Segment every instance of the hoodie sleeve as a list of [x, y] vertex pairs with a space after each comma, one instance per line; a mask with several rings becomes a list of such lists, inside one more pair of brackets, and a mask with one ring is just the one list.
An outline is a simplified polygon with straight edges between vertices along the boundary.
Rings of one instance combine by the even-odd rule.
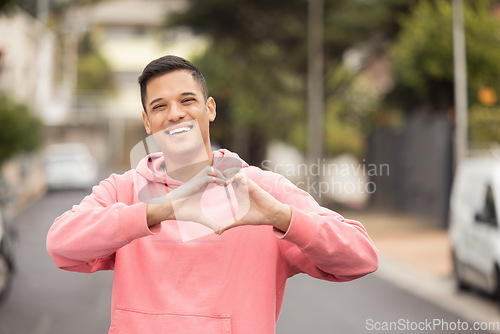
[[333, 281], [348, 281], [358, 278], [375, 271], [378, 267], [378, 251], [361, 223], [353, 220], [346, 219], [336, 212], [320, 206], [308, 193], [298, 188], [282, 176], [278, 182], [274, 197], [280, 201], [291, 206], [292, 213], [291, 222], [288, 230], [284, 235], [281, 231], [275, 230], [275, 234], [279, 240], [280, 248], [288, 268], [288, 276], [290, 277], [298, 273], [305, 273], [316, 278]]
[[117, 176], [113, 175], [94, 188], [91, 194], [83, 199], [81, 203], [63, 214], [55, 220], [48, 233], [46, 242], [47, 250], [58, 267], [65, 270], [81, 272], [94, 272], [98, 270], [109, 270], [114, 269], [114, 260], [116, 250], [128, 244], [134, 239], [153, 234], [161, 227], [158, 225], [151, 229], [147, 227], [146, 216], [146, 203], [127, 205], [117, 201], [118, 193], [116, 185]]

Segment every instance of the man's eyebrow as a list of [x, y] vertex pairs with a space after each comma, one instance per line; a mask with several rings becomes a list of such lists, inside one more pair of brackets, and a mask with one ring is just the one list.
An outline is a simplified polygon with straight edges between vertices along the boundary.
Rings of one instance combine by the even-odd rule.
[[164, 99], [160, 97], [161, 98], [157, 98], [153, 100], [149, 103], [149, 107], [150, 106], [155, 103]]
[[[196, 96], [196, 93], [188, 91], [186, 92], [181, 93], [181, 96]], [[153, 100], [149, 103], [149, 107], [150, 106], [155, 103], [160, 101], [164, 99], [162, 97], [158, 97], [160, 98], [157, 98]]]

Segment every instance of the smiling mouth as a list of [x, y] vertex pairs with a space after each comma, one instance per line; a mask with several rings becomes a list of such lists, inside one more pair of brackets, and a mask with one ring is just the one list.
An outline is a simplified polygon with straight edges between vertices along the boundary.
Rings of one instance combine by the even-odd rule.
[[193, 125], [184, 125], [182, 126], [178, 126], [172, 129], [172, 128], [167, 129], [166, 128], [165, 133], [171, 136], [174, 136], [183, 134], [189, 132], [193, 127]]

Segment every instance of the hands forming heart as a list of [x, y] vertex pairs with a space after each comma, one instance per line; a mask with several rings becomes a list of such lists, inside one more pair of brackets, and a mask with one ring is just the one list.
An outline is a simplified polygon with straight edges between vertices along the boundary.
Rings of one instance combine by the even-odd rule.
[[[261, 188], [251, 179], [247, 175], [240, 159], [227, 157], [222, 162], [216, 158], [215, 168], [211, 166], [206, 166], [186, 182], [165, 194], [165, 188], [159, 184], [145, 187], [139, 191], [138, 196], [140, 200], [148, 203], [147, 212], [147, 223], [150, 227], [167, 220], [176, 220], [183, 240], [191, 240], [214, 232], [220, 234], [229, 229], [243, 225], [271, 225], [286, 233], [291, 217], [291, 208], [287, 205], [281, 203]], [[131, 164], [134, 167], [139, 164], [144, 154], [161, 150], [164, 156], [176, 157], [176, 151], [170, 156], [169, 146], [162, 141], [158, 142], [153, 134], [135, 145], [130, 154]], [[178, 180], [184, 179], [173, 175], [178, 172], [182, 175], [190, 175], [194, 162], [209, 162], [209, 157], [203, 160], [205, 152], [194, 151], [182, 153], [182, 161], [189, 161], [188, 164], [173, 160], [175, 168], [169, 175]], [[201, 133], [195, 135], [192, 139], [199, 142], [201, 148], [203, 141]], [[192, 224], [192, 221], [201, 225]], [[190, 235], [185, 238], [183, 234]]]
[[290, 208], [284, 208], [282, 204], [252, 181], [241, 167], [230, 168], [223, 171], [207, 166], [194, 177], [165, 196], [155, 199], [154, 203], [171, 204], [176, 220], [181, 221], [197, 222], [211, 229], [217, 234], [221, 234], [228, 229], [243, 225], [276, 225], [277, 220], [282, 217], [281, 213], [289, 212]]
[[197, 222], [211, 229], [215, 232], [219, 234], [228, 226], [233, 224], [237, 217], [243, 216], [248, 210], [248, 190], [244, 188], [245, 183], [240, 181], [247, 177], [241, 168], [232, 168], [222, 172], [210, 166], [203, 168], [195, 177], [169, 193], [167, 196], [173, 208], [176, 220]]

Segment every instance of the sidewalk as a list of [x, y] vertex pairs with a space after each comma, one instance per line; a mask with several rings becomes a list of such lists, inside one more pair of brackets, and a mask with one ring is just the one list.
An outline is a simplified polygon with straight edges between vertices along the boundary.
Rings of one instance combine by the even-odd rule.
[[452, 273], [452, 266], [450, 248], [450, 243], [447, 231], [439, 228], [430, 226], [430, 223], [421, 218], [399, 213], [374, 211], [347, 211], [341, 213], [346, 217], [359, 221], [364, 225], [375, 244], [379, 250], [381, 257], [386, 258], [397, 263], [403, 264], [407, 267], [411, 267], [416, 270], [437, 278], [443, 278], [450, 277]]
[[[456, 314], [462, 319], [471, 322], [482, 322], [486, 324], [491, 324], [497, 328], [500, 315], [497, 302], [478, 293], [464, 292], [458, 292], [452, 274], [452, 266], [450, 241], [447, 231], [436, 227], [432, 227], [429, 221], [417, 217], [399, 213], [374, 211], [339, 211], [346, 217], [361, 221], [380, 252], [380, 265], [376, 274], [405, 290], [410, 292]], [[488, 333], [500, 333], [496, 328]]]

